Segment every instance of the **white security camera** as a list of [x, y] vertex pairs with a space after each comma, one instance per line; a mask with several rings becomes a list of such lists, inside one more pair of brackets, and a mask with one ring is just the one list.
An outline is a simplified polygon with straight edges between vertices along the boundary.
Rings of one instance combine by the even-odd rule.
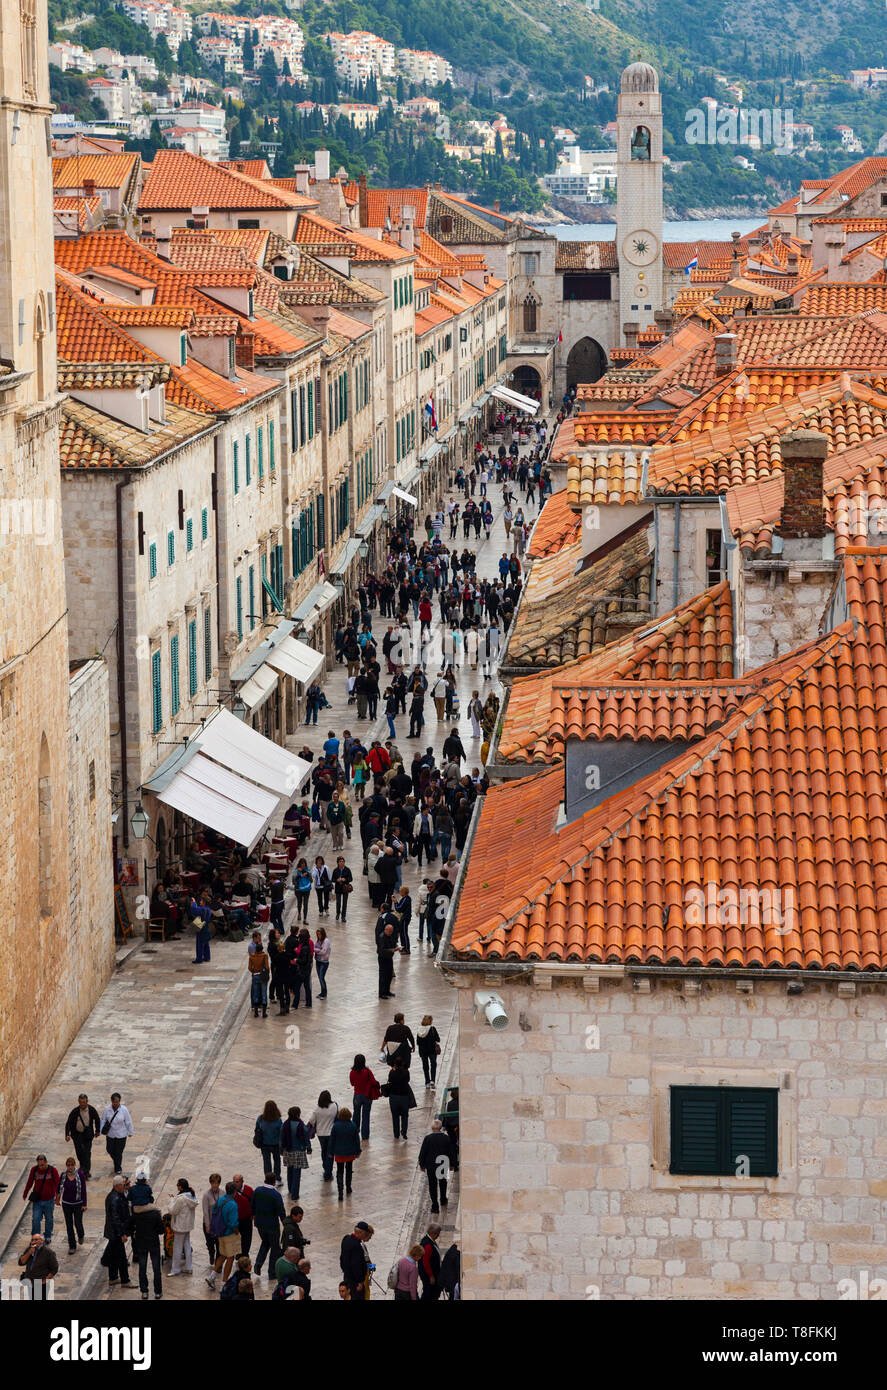
[[483, 1012], [486, 1021], [495, 1031], [501, 1031], [509, 1026], [509, 1018], [502, 999], [498, 994], [486, 991], [476, 991], [474, 997], [474, 1012], [476, 1018], [479, 1011]]

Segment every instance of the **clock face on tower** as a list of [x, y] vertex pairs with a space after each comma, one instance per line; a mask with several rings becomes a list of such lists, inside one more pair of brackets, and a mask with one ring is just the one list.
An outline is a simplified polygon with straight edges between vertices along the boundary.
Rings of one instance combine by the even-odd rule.
[[655, 234], [645, 230], [639, 230], [628, 235], [624, 240], [622, 246], [622, 255], [629, 264], [640, 267], [651, 265], [659, 253], [659, 244]]

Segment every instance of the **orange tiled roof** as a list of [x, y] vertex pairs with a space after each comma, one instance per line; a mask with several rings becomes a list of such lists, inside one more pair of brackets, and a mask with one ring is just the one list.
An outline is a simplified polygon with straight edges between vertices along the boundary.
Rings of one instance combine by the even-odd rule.
[[63, 405], [59, 434], [59, 465], [64, 469], [89, 469], [129, 468], [149, 463], [175, 446], [212, 427], [204, 416], [167, 402], [163, 423], [153, 422], [150, 432], [141, 431], [78, 401], [69, 399]]
[[[499, 758], [506, 762], [550, 763], [561, 759], [566, 738], [642, 738], [699, 736], [737, 706], [739, 686], [733, 680], [733, 612], [729, 584], [724, 581], [641, 629], [611, 643], [595, 653], [542, 673], [516, 679], [509, 693], [499, 745]], [[680, 685], [651, 692], [650, 682], [677, 681]], [[688, 693], [686, 682], [708, 682]], [[711, 686], [711, 682], [728, 682], [730, 687]], [[663, 733], [663, 718], [670, 733]]]
[[52, 158], [53, 188], [82, 188], [85, 182], [93, 180], [97, 188], [120, 188], [129, 180], [139, 159], [138, 154], [133, 152], [110, 154], [83, 154]]
[[142, 192], [139, 208], [141, 215], [155, 211], [176, 211], [189, 212], [194, 206], [204, 206], [214, 210], [225, 209], [263, 209], [271, 211], [312, 208], [317, 206], [316, 200], [276, 188], [267, 180], [254, 179], [187, 152], [178, 150], [157, 150]]
[[105, 316], [122, 327], [133, 326], [154, 326], [180, 328], [188, 328], [195, 321], [195, 310], [189, 306], [133, 306], [103, 305], [102, 311]]
[[[387, 220], [392, 227], [400, 225], [400, 209], [404, 206], [412, 206], [415, 211], [415, 226], [420, 229], [424, 229], [427, 215], [428, 190], [424, 188], [404, 188], [400, 189], [366, 189], [365, 211], [361, 208], [361, 215], [366, 218], [362, 225], [369, 227], [384, 228]], [[354, 183], [346, 186], [346, 192], [351, 188], [354, 199], [359, 199], [359, 186]]]
[[83, 197], [62, 195], [54, 197], [53, 204], [54, 214], [77, 213], [77, 223], [79, 230], [86, 231], [94, 224], [96, 216], [104, 208], [100, 196]]
[[581, 527], [581, 518], [570, 504], [567, 489], [563, 488], [548, 498], [534, 525], [527, 553], [529, 559], [536, 559], [551, 555], [578, 541]]
[[853, 315], [871, 309], [887, 311], [887, 286], [868, 283], [828, 282], [812, 286], [804, 292], [797, 312], [802, 315], [837, 316]]
[[614, 240], [593, 241], [559, 241], [557, 245], [555, 267], [557, 271], [602, 271], [618, 269], [618, 258]]
[[865, 311], [847, 322], [831, 325], [823, 332], [807, 340], [785, 354], [782, 360], [788, 364], [824, 366], [831, 366], [839, 370], [886, 370], [887, 366], [887, 314], [875, 309]]
[[815, 187], [824, 182], [824, 186], [810, 206], [823, 205], [836, 198], [842, 198], [848, 201], [887, 176], [887, 158], [879, 157], [868, 157], [844, 170], [826, 181], [812, 181], [809, 186]]
[[405, 251], [398, 245], [378, 239], [367, 233], [339, 227], [323, 218], [309, 214], [304, 214], [299, 218], [294, 241], [300, 246], [310, 247], [316, 255], [326, 255], [346, 257], [356, 262], [392, 262], [412, 258], [413, 254]]
[[56, 280], [56, 313], [58, 358], [63, 362], [98, 364], [127, 363], [154, 366], [161, 363], [162, 359], [132, 338], [105, 313], [102, 305], [73, 288], [61, 279]]
[[820, 430], [828, 436], [832, 450], [844, 449], [887, 433], [887, 395], [845, 374], [830, 382], [786, 399], [781, 404], [758, 411], [680, 443], [659, 446], [652, 451], [648, 475], [649, 492], [670, 496], [702, 495], [713, 496], [745, 483], [761, 483], [782, 470], [780, 435], [788, 430], [802, 428]]
[[206, 414], [232, 411], [265, 394], [282, 390], [281, 382], [237, 368], [237, 379], [233, 381], [219, 375], [190, 357], [185, 367], [173, 366], [170, 380], [166, 388], [166, 398], [185, 408]]
[[[885, 634], [885, 553], [876, 551], [847, 557], [844, 572], [851, 620], [782, 662], [720, 725], [657, 770], [573, 821], [557, 829], [564, 777], [560, 768], [492, 788], [483, 802], [451, 940], [455, 954], [489, 961], [549, 960], [677, 965], [879, 970], [887, 968], [887, 689], [887, 638]], [[710, 885], [719, 889], [745, 890], [754, 905], [766, 889], [780, 906], [778, 912], [723, 913], [702, 911]]]
[[638, 452], [601, 445], [593, 451], [570, 453], [567, 457], [567, 496], [570, 506], [577, 510], [590, 506], [623, 505], [638, 504], [642, 499], [641, 485], [642, 477], [642, 451]]

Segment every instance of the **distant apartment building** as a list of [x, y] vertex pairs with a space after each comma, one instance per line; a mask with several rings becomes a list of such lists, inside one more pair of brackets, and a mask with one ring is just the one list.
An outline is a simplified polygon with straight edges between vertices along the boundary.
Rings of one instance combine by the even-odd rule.
[[431, 85], [438, 85], [452, 79], [453, 73], [452, 65], [446, 60], [432, 52], [408, 49], [400, 49], [397, 56], [399, 69], [410, 81]]
[[616, 189], [616, 163], [614, 150], [582, 150], [575, 145], [564, 150], [564, 160], [554, 172], [545, 175], [543, 181], [548, 191], [554, 196], [565, 196], [589, 202], [601, 201], [606, 191]]
[[375, 126], [379, 112], [379, 106], [371, 103], [345, 102], [336, 105], [332, 108], [336, 116], [347, 118], [355, 129], [364, 130]]
[[243, 74], [242, 49], [234, 39], [227, 37], [207, 35], [196, 38], [194, 47], [205, 63], [220, 65], [225, 73]]
[[90, 72], [95, 70], [97, 63], [93, 55], [88, 52], [80, 45], [62, 40], [49, 44], [48, 53], [49, 64], [57, 67], [62, 71]]
[[850, 85], [856, 89], [862, 89], [872, 86], [879, 86], [887, 84], [887, 67], [850, 70]]
[[90, 95], [100, 101], [106, 112], [109, 120], [116, 124], [129, 124], [134, 110], [138, 111], [141, 99], [140, 90], [127, 82], [117, 81], [104, 77], [97, 77], [90, 80], [89, 85]]
[[165, 134], [175, 126], [201, 130], [218, 140], [223, 141], [225, 136], [225, 117], [224, 108], [197, 100], [183, 102], [179, 107], [158, 109], [155, 118], [161, 131]]
[[424, 96], [417, 96], [404, 102], [401, 108], [401, 114], [405, 117], [411, 119], [424, 119], [438, 116], [440, 112], [440, 103], [435, 99]]
[[163, 33], [171, 50], [175, 55], [182, 39], [190, 39], [192, 31], [192, 17], [187, 11], [162, 0], [124, 0], [121, 7], [123, 13], [134, 22], [144, 25], [155, 39]]
[[393, 77], [396, 71], [396, 51], [394, 45], [374, 34], [364, 31], [353, 30], [349, 33], [331, 32], [326, 35], [332, 52], [337, 73], [351, 84], [366, 80], [373, 75], [378, 78]]

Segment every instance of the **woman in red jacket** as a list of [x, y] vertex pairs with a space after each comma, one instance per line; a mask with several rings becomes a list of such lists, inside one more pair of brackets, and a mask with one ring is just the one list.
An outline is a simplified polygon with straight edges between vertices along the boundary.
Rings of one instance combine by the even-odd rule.
[[430, 600], [427, 593], [423, 593], [419, 603], [420, 632], [423, 633], [430, 630], [432, 619], [432, 609]]
[[381, 1093], [380, 1085], [366, 1064], [366, 1057], [362, 1054], [355, 1054], [353, 1067], [349, 1075], [349, 1080], [353, 1090], [353, 1123], [360, 1128], [361, 1139], [368, 1140], [370, 1134], [370, 1119], [372, 1102], [380, 1097]]

